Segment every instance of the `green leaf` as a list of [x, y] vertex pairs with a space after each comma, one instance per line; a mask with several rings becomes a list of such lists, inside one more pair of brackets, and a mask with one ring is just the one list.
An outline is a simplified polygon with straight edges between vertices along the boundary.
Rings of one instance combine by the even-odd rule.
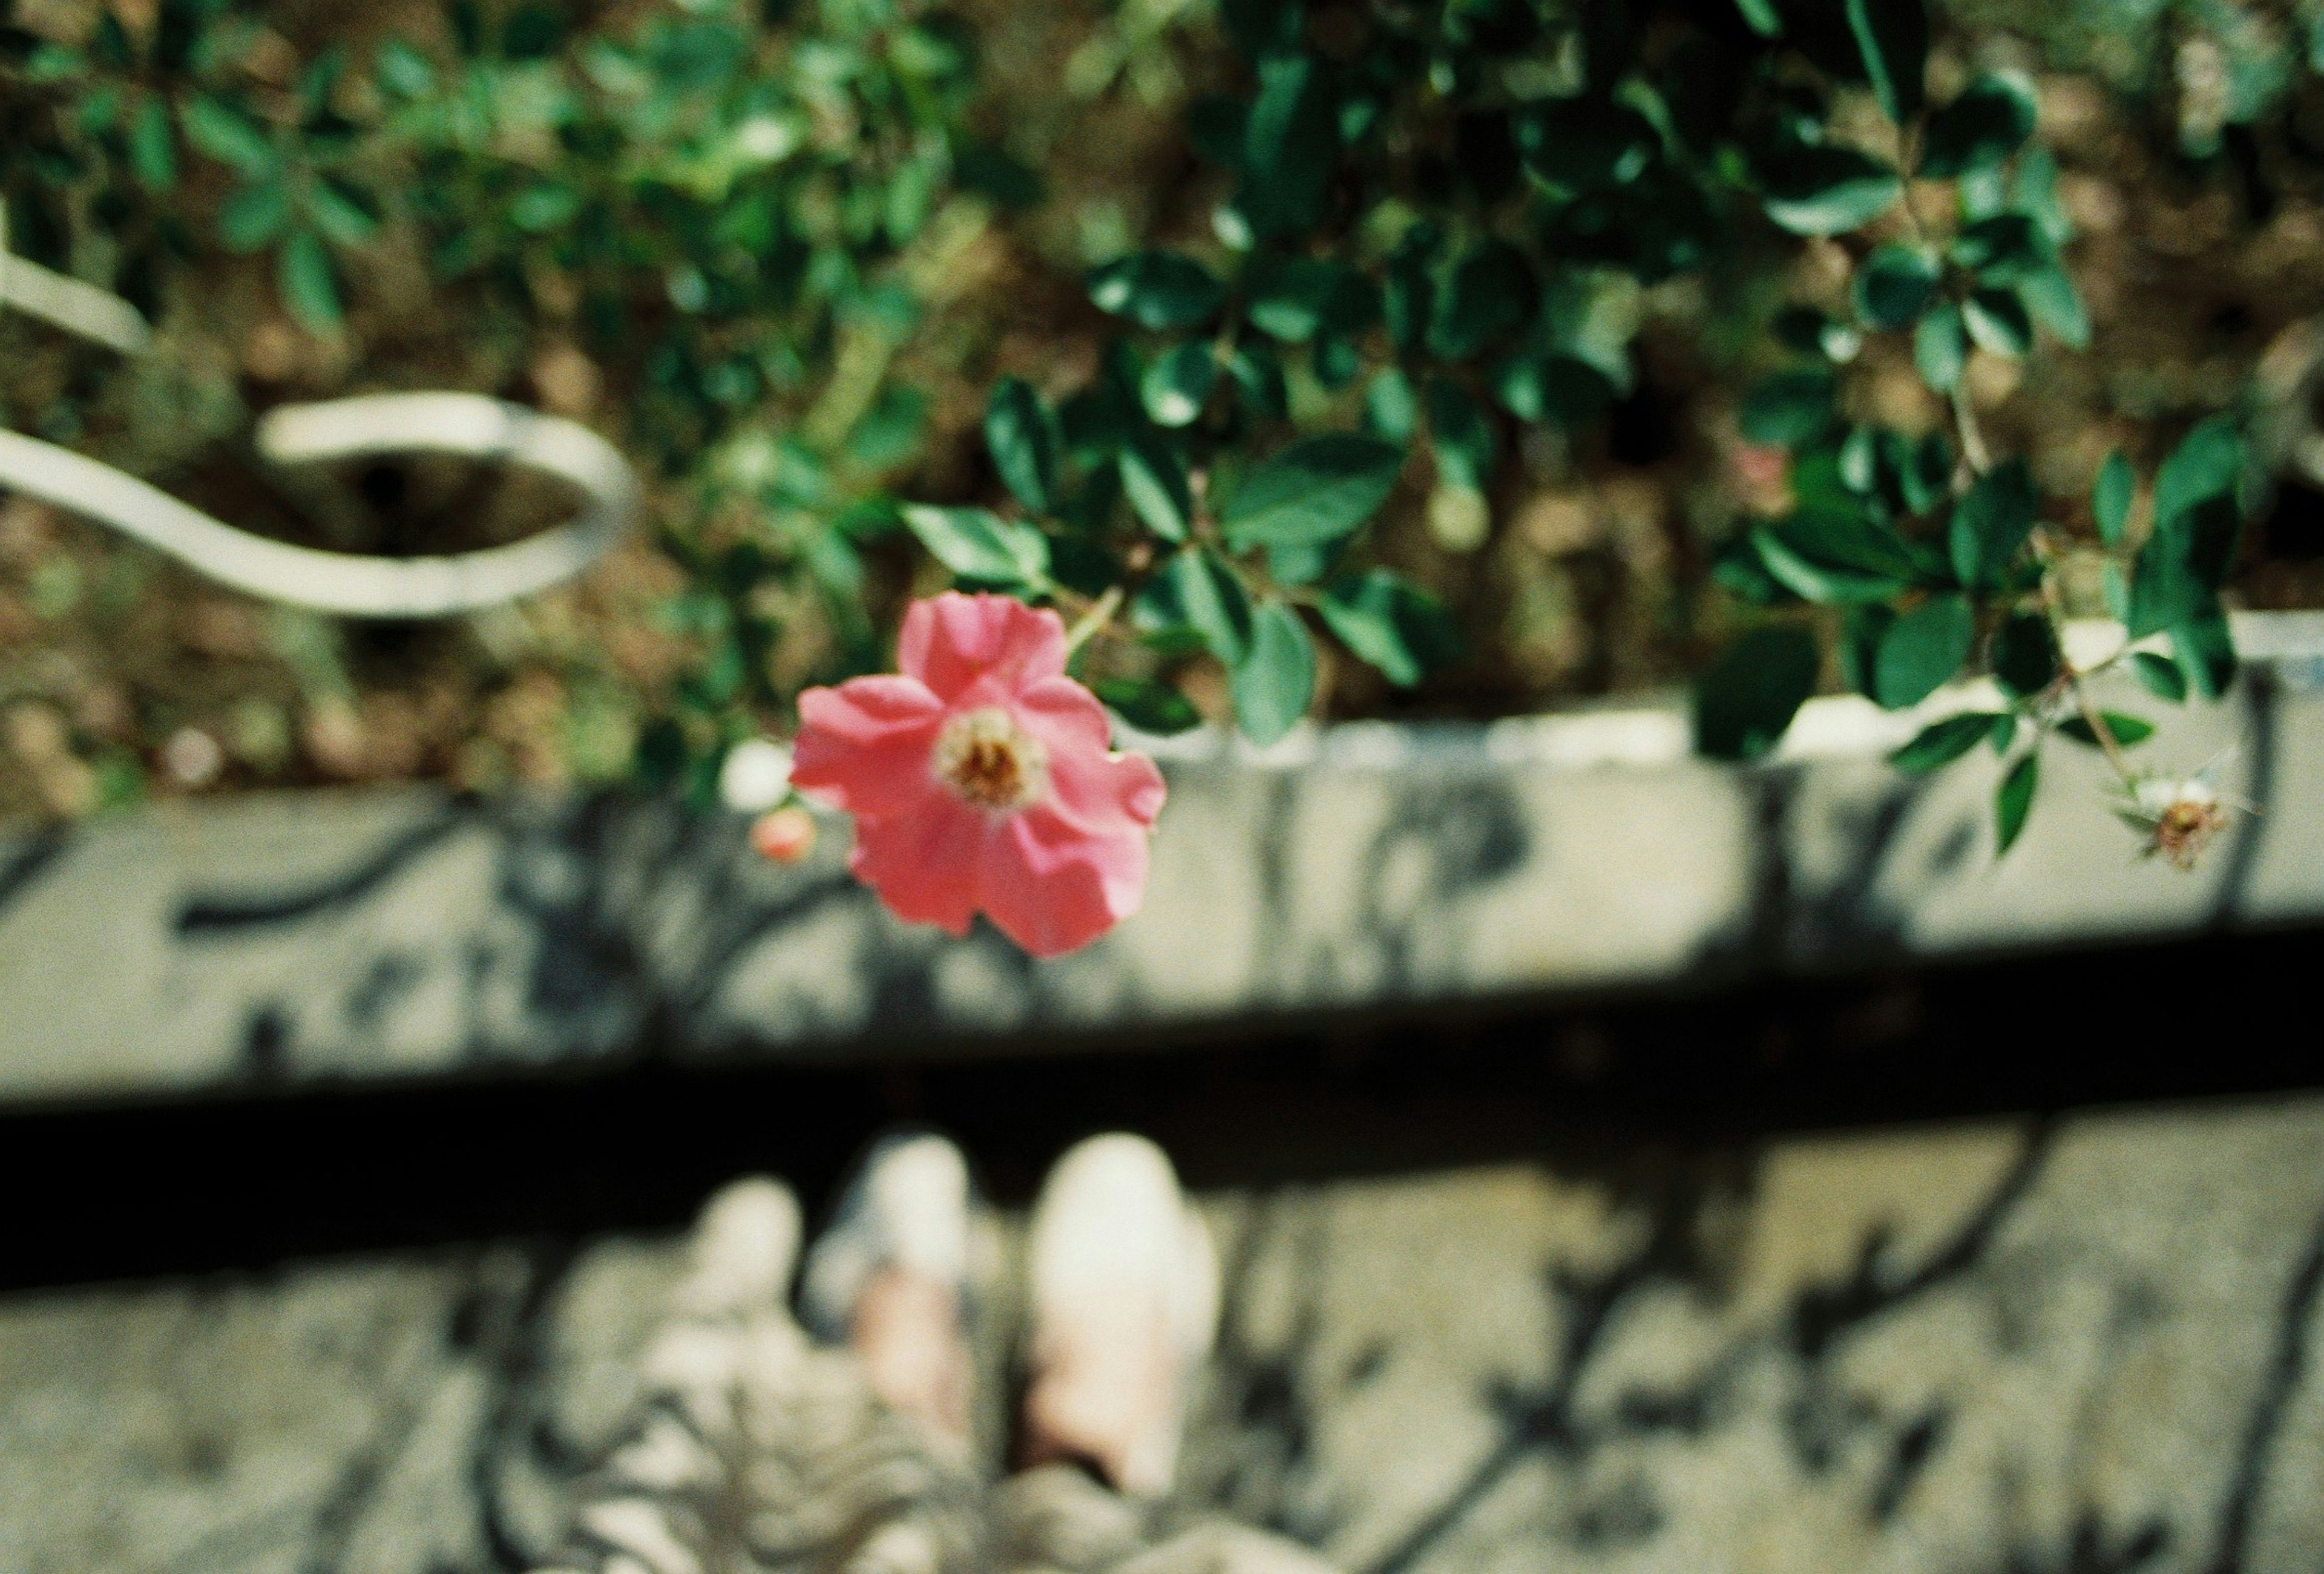
[[1937, 259], [1923, 248], [1890, 241], [1877, 247], [1857, 266], [1852, 290], [1857, 316], [1868, 326], [1880, 329], [1899, 330], [1916, 322], [1933, 297], [1942, 272]]
[[1888, 762], [1907, 775], [1925, 775], [1960, 758], [1993, 732], [1996, 723], [2011, 719], [2005, 713], [1969, 712], [1944, 718], [1925, 727], [1912, 740], [1890, 754]]
[[2053, 247], [2062, 245], [2073, 236], [2073, 227], [2059, 199], [2057, 163], [2046, 149], [2036, 144], [2018, 160], [2011, 184], [2010, 200], [2013, 207], [2031, 216]]
[[1326, 62], [1303, 53], [1269, 55], [1258, 62], [1259, 88], [1246, 119], [1242, 153], [1243, 173], [1240, 205], [1253, 229], [1261, 235], [1283, 235], [1310, 227], [1322, 217], [1323, 202], [1337, 164], [1339, 143], [1337, 106]]
[[88, 137], [100, 137], [111, 133], [124, 106], [124, 93], [118, 86], [109, 84], [97, 87], [82, 97], [72, 118], [78, 128]]
[[1950, 177], [1990, 170], [2002, 163], [2031, 137], [2036, 120], [2036, 102], [2031, 82], [2015, 73], [1990, 73], [1976, 79], [1957, 98], [1936, 112], [1927, 123], [1918, 172], [1929, 177]]
[[179, 114], [188, 142], [200, 152], [253, 178], [272, 173], [280, 162], [270, 138], [251, 121], [215, 98], [201, 95], [187, 101]]
[[1131, 254], [1093, 270], [1087, 281], [1091, 299], [1102, 310], [1126, 318], [1148, 329], [1158, 331], [1193, 328], [1214, 317], [1225, 299], [1221, 285], [1201, 264], [1179, 253], [1150, 249]]
[[1298, 259], [1271, 270], [1255, 290], [1245, 310], [1249, 322], [1261, 332], [1284, 342], [1304, 343], [1312, 338], [1321, 326], [1336, 270], [1328, 263]]
[[2110, 548], [2121, 545], [2136, 484], [2129, 462], [2119, 450], [2111, 452], [2098, 471], [2093, 488], [2091, 510], [2102, 541]]
[[2224, 412], [2206, 419], [2190, 430], [2158, 469], [2154, 487], [2154, 518], [2160, 529], [2198, 505], [2219, 498], [2234, 499], [2237, 492], [2244, 464], [2244, 446], [2239, 426], [2234, 414]]
[[1927, 386], [1941, 394], [1950, 394], [1957, 387], [1966, 364], [1968, 348], [1961, 310], [1948, 301], [1940, 303], [1921, 318], [1914, 331], [1914, 348], [1915, 364]]
[[1364, 422], [1367, 431], [1397, 445], [1406, 444], [1419, 428], [1420, 400], [1403, 369], [1391, 364], [1377, 373], [1365, 391]]
[[2013, 285], [2054, 263], [2054, 253], [2043, 234], [2030, 216], [2015, 213], [2001, 213], [1966, 226], [1953, 240], [1948, 249], [1954, 264], [1976, 275], [1980, 285]]
[[151, 192], [166, 192], [175, 186], [178, 176], [176, 147], [165, 102], [156, 97], [142, 103], [131, 123], [129, 135], [131, 162], [140, 182]]
[[1015, 376], [1005, 376], [992, 390], [985, 417], [984, 431], [989, 452], [1006, 487], [1024, 506], [1039, 515], [1053, 512], [1062, 439], [1056, 415], [1029, 385]]
[[1283, 419], [1288, 415], [1288, 390], [1281, 363], [1271, 347], [1255, 340], [1238, 345], [1230, 356], [1228, 369], [1252, 415], [1267, 419]]
[[954, 161], [954, 182], [961, 189], [983, 196], [1005, 209], [1025, 209], [1038, 205], [1044, 196], [1045, 186], [1038, 173], [1001, 148], [985, 143], [971, 141], [955, 153]]
[[2180, 667], [2168, 658], [2151, 652], [2137, 651], [2129, 658], [2134, 677], [2151, 695], [2170, 704], [2183, 704], [2187, 694], [2187, 680]]
[[867, 471], [886, 470], [918, 454], [927, 413], [927, 398], [917, 389], [890, 382], [850, 429], [844, 445], [845, 455]]
[[97, 27], [89, 41], [93, 56], [100, 65], [114, 70], [125, 70], [134, 65], [137, 54], [121, 14], [108, 5], [99, 12]]
[[1327, 547], [1304, 544], [1286, 545], [1277, 544], [1266, 548], [1268, 575], [1280, 586], [1296, 586], [1310, 584], [1322, 577], [1331, 564], [1332, 553]]
[[90, 61], [81, 51], [54, 42], [43, 41], [32, 46], [23, 57], [22, 68], [25, 80], [35, 85], [51, 85], [75, 80], [88, 75]]
[[1497, 445], [1494, 430], [1485, 410], [1462, 385], [1440, 376], [1430, 381], [1425, 396], [1430, 435], [1440, 475], [1453, 485], [1478, 492], [1484, 491], [1492, 473]]
[[1956, 594], [1932, 595], [1897, 620], [1881, 638], [1875, 657], [1873, 697], [1886, 709], [1904, 709], [1919, 703], [1958, 674], [1970, 655], [1975, 633], [1975, 618], [1967, 600]]
[[1360, 577], [1340, 580], [1328, 588], [1318, 608], [1329, 630], [1359, 658], [1375, 667], [1396, 686], [1416, 686], [1429, 668], [1458, 657], [1462, 647], [1461, 631], [1440, 603], [1407, 581], [1384, 569], [1373, 568]]
[[1652, 165], [1662, 150], [1662, 136], [1655, 124], [1635, 106], [1593, 95], [1574, 99], [1537, 101], [1515, 118], [1513, 125], [1526, 173], [1537, 189], [1553, 203], [1563, 205], [1586, 194], [1609, 192], [1632, 186]]
[[1838, 650], [1842, 676], [1849, 689], [1868, 697], [1874, 693], [1876, 663], [1879, 642], [1896, 620], [1895, 610], [1884, 601], [1848, 605], [1843, 611]]
[[2015, 290], [2034, 321], [2070, 347], [2084, 348], [2089, 341], [2090, 326], [2086, 308], [2070, 276], [2061, 265], [2054, 263], [2019, 281]]
[[1739, 638], [1698, 681], [1693, 696], [1693, 726], [1697, 750], [1710, 758], [1751, 760], [1766, 754], [1776, 745], [1799, 709], [1815, 690], [1821, 660], [1813, 636], [1805, 629], [1786, 625], [1754, 629]]
[[1942, 431], [1931, 431], [1917, 443], [1904, 443], [1895, 466], [1900, 496], [1906, 511], [1914, 514], [1924, 513], [1949, 496], [1955, 463], [1951, 443]]
[[[2116, 745], [2125, 749], [2135, 746], [2152, 736], [2155, 730], [2153, 724], [2135, 716], [2111, 711], [2101, 711], [2100, 715]], [[2088, 747], [2100, 747], [2096, 731], [2085, 717], [2075, 714], [2060, 723], [2057, 730], [2064, 736]]]
[[1501, 242], [1488, 242], [1470, 251], [1452, 270], [1427, 331], [1429, 350], [1442, 360], [1461, 360], [1489, 346], [1514, 332], [1532, 315], [1537, 292], [1531, 266], [1516, 248]]
[[958, 577], [988, 584], [1037, 587], [1047, 582], [1049, 566], [1048, 539], [1030, 525], [1005, 520], [985, 509], [907, 505], [901, 511], [907, 526], [930, 554]]
[[507, 211], [509, 224], [520, 232], [530, 235], [547, 235], [571, 224], [583, 209], [583, 198], [578, 191], [567, 186], [544, 181], [532, 184], [512, 198]]
[[2020, 836], [2027, 820], [2038, 784], [2039, 753], [2031, 750], [2010, 767], [1997, 788], [1995, 798], [1997, 855], [2006, 852]]
[[1504, 408], [1526, 423], [1547, 423], [1571, 433], [1596, 419], [1616, 398], [1616, 387], [1600, 368], [1572, 356], [1560, 354], [1543, 356], [1519, 354], [1501, 363], [1493, 373], [1493, 390]]
[[1113, 678], [1098, 680], [1091, 687], [1100, 700], [1139, 732], [1158, 735], [1173, 735], [1201, 725], [1202, 714], [1177, 689], [1154, 680]]
[[315, 182], [309, 192], [309, 212], [321, 234], [331, 242], [345, 246], [357, 246], [374, 238], [380, 223], [370, 197], [356, 189], [327, 177]]
[[282, 298], [293, 317], [310, 331], [319, 334], [334, 334], [340, 328], [343, 319], [336, 268], [321, 239], [311, 231], [302, 230], [291, 234], [277, 253], [277, 283]]
[[1775, 337], [1786, 346], [1836, 364], [1851, 360], [1861, 348], [1861, 336], [1853, 326], [1837, 321], [1812, 307], [1793, 306], [1779, 313], [1773, 325]]
[[2125, 619], [2130, 638], [2136, 639], [2216, 614], [2218, 591], [2234, 564], [2240, 531], [2240, 519], [2232, 496], [2214, 495], [2164, 519], [2158, 508], [2158, 524], [2137, 555]]
[[1231, 566], [1207, 548], [1189, 548], [1171, 558], [1164, 572], [1180, 612], [1217, 658], [1232, 669], [1247, 658], [1252, 638], [1252, 611], [1243, 583]]
[[1738, 421], [1743, 436], [1753, 443], [1803, 448], [1825, 433], [1835, 418], [1836, 379], [1830, 370], [1821, 367], [1803, 367], [1777, 373], [1758, 382], [1744, 399]]
[[1997, 756], [2006, 755], [2019, 732], [2019, 719], [2014, 713], [1996, 714], [1987, 741], [1993, 752]]
[[1313, 700], [1315, 674], [1314, 655], [1309, 634], [1295, 610], [1282, 602], [1262, 602], [1254, 614], [1251, 645], [1244, 661], [1231, 670], [1230, 685], [1240, 728], [1255, 742], [1265, 747], [1280, 740], [1305, 716]]
[[1246, 59], [1255, 60], [1279, 51], [1297, 47], [1305, 30], [1305, 9], [1296, 0], [1222, 0], [1219, 9], [1231, 38]]
[[1763, 180], [1765, 208], [1770, 218], [1785, 229], [1804, 235], [1835, 235], [1860, 228], [1892, 207], [1902, 191], [1902, 184], [1894, 170], [1859, 151], [1826, 143], [1791, 149]]
[[1955, 182], [1955, 200], [1963, 222], [1974, 222], [1997, 216], [2006, 209], [2008, 198], [2008, 184], [2004, 166], [1965, 172]]
[[1404, 462], [1403, 449], [1379, 439], [1351, 434], [1329, 434], [1296, 442], [1249, 472], [1229, 498], [1220, 519], [1230, 542], [1240, 550], [1257, 544], [1325, 544], [1351, 533], [1372, 516], [1393, 491]]
[[1337, 336], [1326, 335], [1318, 337], [1314, 343], [1311, 354], [1311, 365], [1318, 383], [1324, 391], [1334, 391], [1344, 386], [1361, 372], [1363, 364], [1361, 354], [1352, 341]]
[[1246, 309], [1251, 326], [1284, 342], [1305, 343], [1320, 331], [1357, 332], [1379, 318], [1379, 299], [1376, 287], [1352, 268], [1309, 259], [1293, 259], [1263, 271]]
[[1140, 382], [1141, 401], [1148, 416], [1162, 428], [1177, 428], [1190, 425], [1199, 418], [1216, 382], [1218, 368], [1214, 349], [1207, 340], [1197, 339], [1175, 345], [1150, 363]]
[[1435, 287], [1433, 270], [1436, 253], [1443, 239], [1437, 226], [1424, 220], [1409, 225], [1389, 258], [1383, 276], [1382, 311], [1392, 341], [1398, 350], [1407, 354], [1418, 349], [1434, 312]]
[[2214, 603], [2205, 612], [2172, 628], [2170, 636], [2174, 656], [2197, 691], [2207, 699], [2216, 700], [2225, 695], [2239, 667], [2228, 620]]
[[1772, 40], [1782, 36], [1782, 23], [1772, 0], [1736, 0], [1737, 9], [1751, 30], [1763, 39]]
[[1889, 119], [1902, 126], [1918, 115], [1923, 102], [1923, 85], [1930, 29], [1925, 0], [1846, 0], [1847, 18], [1874, 92]]
[[231, 251], [244, 254], [263, 249], [281, 235], [288, 224], [290, 213], [288, 190], [281, 181], [269, 180], [238, 189], [219, 208], [217, 225], [219, 241]]
[[1751, 543], [1770, 574], [1793, 593], [1820, 603], [1850, 604], [1886, 600], [1902, 592], [1922, 575], [1910, 550], [1891, 529], [1864, 511], [1859, 500], [1849, 500], [1858, 505], [1850, 510], [1803, 508], [1752, 533]]
[[2013, 290], [1982, 289], [1973, 291], [1961, 307], [1962, 320], [1970, 338], [1979, 346], [1996, 354], [2015, 358], [2023, 356], [2033, 346], [2034, 330], [2030, 316], [2019, 296]]
[[415, 47], [402, 39], [391, 38], [379, 47], [374, 73], [381, 87], [393, 96], [410, 100], [425, 99], [437, 90], [437, 74], [431, 61]]
[[1989, 658], [1997, 679], [2005, 690], [2021, 698], [2043, 692], [2056, 677], [2060, 664], [2060, 654], [2052, 630], [2045, 616], [2022, 612], [2008, 618], [1996, 632]]
[[1961, 583], [1972, 589], [2001, 585], [2029, 535], [2036, 515], [2036, 500], [2030, 473], [2023, 458], [2010, 458], [1979, 477], [1955, 506], [1947, 538], [1950, 562]]
[[1131, 432], [1118, 450], [1117, 462], [1124, 492], [1139, 519], [1159, 537], [1173, 543], [1185, 540], [1194, 512], [1190, 480], [1183, 457], [1170, 442], [1148, 429]]

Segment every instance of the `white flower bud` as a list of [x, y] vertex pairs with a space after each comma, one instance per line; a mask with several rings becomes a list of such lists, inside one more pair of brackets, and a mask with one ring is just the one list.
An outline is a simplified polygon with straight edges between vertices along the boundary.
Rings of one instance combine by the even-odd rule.
[[749, 739], [733, 745], [726, 754], [720, 771], [718, 787], [722, 802], [729, 809], [741, 814], [759, 814], [777, 805], [788, 790], [792, 767], [792, 754], [786, 746], [763, 739]]

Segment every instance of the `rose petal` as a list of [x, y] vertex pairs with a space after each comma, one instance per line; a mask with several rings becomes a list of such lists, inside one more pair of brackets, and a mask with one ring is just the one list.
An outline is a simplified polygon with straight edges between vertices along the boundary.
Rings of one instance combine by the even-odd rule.
[[1036, 808], [1009, 817], [985, 843], [978, 883], [978, 903], [1002, 932], [1037, 959], [1053, 957], [1084, 946], [1136, 910], [1142, 895], [1148, 862], [1148, 839], [1142, 829], [1118, 835], [1093, 836], [1051, 812]]
[[1024, 726], [1040, 739], [1053, 755], [1068, 751], [1103, 754], [1111, 748], [1111, 725], [1102, 705], [1090, 690], [1072, 678], [1060, 676], [1026, 685], [1010, 705]]
[[1167, 792], [1156, 763], [1141, 754], [1053, 753], [1048, 764], [1049, 794], [1047, 807], [1080, 833], [1106, 837], [1133, 832], [1142, 836], [1156, 820]]
[[904, 921], [936, 924], [955, 936], [965, 934], [976, 907], [981, 868], [996, 824], [988, 815], [945, 792], [932, 793], [917, 810], [897, 815], [859, 821], [849, 869], [860, 879], [872, 887], [890, 911]]
[[1004, 595], [948, 593], [913, 603], [905, 617], [899, 645], [899, 666], [948, 704], [956, 703], [979, 677], [991, 679], [1003, 693], [1015, 693], [1031, 684], [1063, 674], [1065, 660], [1064, 623], [1055, 612], [1032, 608]]
[[794, 743], [792, 784], [858, 815], [874, 816], [903, 813], [940, 790], [930, 770], [930, 758], [944, 716], [943, 704], [918, 678], [893, 675], [853, 678], [835, 688], [814, 687], [799, 696], [801, 726]]

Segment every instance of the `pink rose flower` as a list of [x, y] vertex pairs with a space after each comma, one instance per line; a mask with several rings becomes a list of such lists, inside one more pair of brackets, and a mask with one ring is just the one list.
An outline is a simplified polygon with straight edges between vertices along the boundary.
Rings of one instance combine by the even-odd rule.
[[1050, 957], [1079, 948], [1137, 909], [1148, 870], [1148, 832], [1166, 796], [1160, 773], [1148, 757], [1111, 751], [1109, 721], [1095, 696], [1065, 674], [1065, 631], [1057, 614], [997, 595], [948, 593], [909, 607], [900, 633], [899, 675], [862, 677], [802, 694], [792, 781], [857, 818], [851, 868], [898, 916], [964, 934], [978, 910], [1033, 956]]

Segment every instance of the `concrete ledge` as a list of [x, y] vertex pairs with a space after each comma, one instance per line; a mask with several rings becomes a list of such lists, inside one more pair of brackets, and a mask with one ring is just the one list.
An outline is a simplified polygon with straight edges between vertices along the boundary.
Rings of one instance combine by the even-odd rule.
[[1510, 999], [2324, 919], [2324, 618], [2280, 614], [2238, 621], [2249, 673], [2228, 703], [2170, 710], [2123, 686], [2116, 698], [2163, 723], [2141, 759], [2178, 773], [2227, 754], [2223, 786], [2263, 805], [2190, 875], [2135, 856], [2135, 838], [2104, 809], [2102, 762], [2061, 744], [2046, 756], [2043, 796], [2022, 844], [1997, 864], [1991, 856], [1989, 751], [1922, 782], [1898, 778], [1878, 757], [1918, 723], [1849, 700], [1816, 702], [1774, 763], [1742, 770], [1692, 759], [1676, 705], [1447, 727], [1346, 726], [1296, 737], [1264, 756], [1201, 738], [1164, 750], [1172, 789], [1145, 911], [1084, 953], [1036, 966], [989, 931], [959, 942], [895, 923], [846, 878], [836, 834], [806, 867], [780, 870], [749, 855], [738, 823], [612, 798], [466, 803], [421, 790], [263, 796], [162, 808], [58, 832], [0, 836], [0, 1101], [22, 1102], [613, 1059], [649, 1043], [665, 1054], [810, 1058], [962, 1054], [992, 1039], [1186, 1031], [1315, 1011]]

